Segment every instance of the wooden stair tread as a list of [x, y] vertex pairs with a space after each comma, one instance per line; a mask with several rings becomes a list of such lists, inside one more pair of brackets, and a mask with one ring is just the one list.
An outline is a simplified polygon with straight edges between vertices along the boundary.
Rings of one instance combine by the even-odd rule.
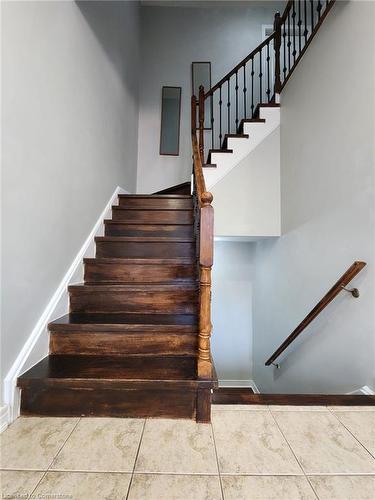
[[149, 226], [153, 226], [157, 225], [164, 226], [185, 226], [189, 225], [191, 226], [194, 224], [191, 222], [174, 222], [176, 223], [170, 222], [166, 223], [162, 222], [140, 222], [128, 221], [130, 222], [118, 220], [120, 221], [109, 219], [104, 219], [104, 224], [112, 225], [128, 225]]
[[111, 313], [69, 313], [53, 321], [49, 325], [50, 331], [54, 331], [62, 327], [66, 329], [76, 329], [83, 326], [106, 328], [109, 326], [114, 327], [127, 327], [130, 329], [139, 329], [158, 328], [164, 331], [167, 329], [173, 329], [177, 330], [181, 327], [188, 327], [192, 330], [197, 328], [198, 321], [196, 315], [170, 314], [153, 314]]
[[142, 198], [163, 199], [187, 199], [192, 198], [192, 195], [172, 194], [123, 194], [119, 194], [118, 197], [121, 198]]
[[156, 208], [150, 207], [132, 207], [117, 205], [113, 205], [111, 210], [121, 210], [132, 211], [153, 212], [163, 211], [174, 212], [192, 212], [194, 208], [172, 208], [154, 207]]
[[160, 283], [151, 283], [141, 284], [143, 283], [127, 284], [122, 283], [118, 284], [94, 284], [80, 283], [69, 285], [67, 290], [70, 292], [96, 292], [100, 291], [105, 292], [123, 292], [127, 291], [140, 292], [148, 292], [146, 293], [180, 290], [193, 291], [198, 289], [198, 283], [184, 283], [176, 283], [170, 284]]
[[[160, 266], [167, 265], [192, 266], [192, 261], [188, 258], [178, 258], [180, 257], [172, 258], [130, 258], [132, 257], [116, 258], [93, 257], [91, 258], [83, 258], [84, 263], [93, 263], [111, 265], [162, 265]], [[119, 237], [113, 237], [117, 239]]]
[[141, 242], [146, 243], [167, 242], [174, 243], [193, 242], [196, 240], [192, 237], [156, 236], [157, 237], [141, 236], [95, 236], [95, 241], [99, 241], [128, 242]]
[[118, 381], [164, 381], [196, 380], [196, 359], [192, 356], [135, 357], [67, 355], [49, 355], [19, 377], [18, 382], [19, 387], [27, 386], [29, 381], [38, 380], [68, 380], [72, 382], [82, 380]]

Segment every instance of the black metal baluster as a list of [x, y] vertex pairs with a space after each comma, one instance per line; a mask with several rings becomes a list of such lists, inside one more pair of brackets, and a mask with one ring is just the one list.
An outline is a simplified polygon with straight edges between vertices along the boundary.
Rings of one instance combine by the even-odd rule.
[[227, 92], [227, 133], [230, 134], [230, 96], [230, 78], [228, 79]]
[[288, 69], [290, 72], [291, 64], [291, 46], [290, 33], [291, 29], [290, 16], [290, 10], [288, 13], [288, 44], [287, 42], [288, 50]]
[[252, 57], [251, 61], [252, 61], [251, 80], [251, 116], [253, 119], [254, 115], [254, 74], [255, 76], [254, 67], [254, 60]]
[[263, 102], [262, 101], [262, 79], [263, 75], [262, 70], [262, 48], [259, 53], [260, 54], [259, 71], [259, 103]]
[[247, 117], [247, 112], [246, 108], [247, 102], [247, 97], [246, 78], [246, 63], [245, 63], [243, 68], [244, 72], [243, 77], [243, 101], [244, 115], [244, 119], [248, 118]]
[[220, 84], [219, 91], [219, 144], [223, 143], [222, 142], [222, 88]]
[[237, 134], [239, 120], [238, 117], [238, 87], [239, 89], [238, 82], [238, 73], [236, 70], [235, 77], [235, 102], [236, 112], [235, 127], [235, 131]]
[[302, 43], [302, 36], [301, 27], [302, 23], [301, 10], [301, 0], [298, 0], [298, 32], [299, 50], [299, 54], [301, 53]]
[[313, 0], [310, 0], [311, 14], [311, 33], [314, 29], [314, 9]]
[[286, 76], [287, 69], [286, 64], [286, 48], [287, 44], [286, 39], [286, 25], [284, 21], [283, 28], [283, 69], [283, 80], [285, 80]]
[[320, 0], [318, 0], [317, 7], [316, 9], [318, 13], [318, 21], [319, 21], [321, 16], [322, 4]]
[[267, 55], [266, 59], [267, 63], [267, 92], [266, 90], [267, 98], [268, 102], [270, 102], [270, 91], [271, 93], [270, 86], [270, 57], [269, 48], [269, 44], [268, 42], [266, 46], [267, 48]]
[[307, 37], [308, 33], [307, 24], [307, 0], [304, 0], [304, 33], [305, 45], [307, 42]]
[[211, 117], [211, 148], [214, 149], [214, 121], [213, 104], [213, 94], [211, 94], [210, 99]]
[[295, 4], [295, 0], [293, 0], [292, 22], [293, 30], [293, 49], [292, 53], [293, 57], [293, 62], [295, 62], [296, 56], [296, 37], [295, 39], [296, 31], [296, 24], [295, 20], [296, 16]]

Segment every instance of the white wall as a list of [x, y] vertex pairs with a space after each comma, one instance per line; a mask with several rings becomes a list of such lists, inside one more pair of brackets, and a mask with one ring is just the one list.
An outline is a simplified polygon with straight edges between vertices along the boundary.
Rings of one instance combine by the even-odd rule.
[[213, 196], [213, 204], [215, 212], [215, 236], [239, 236], [243, 237], [280, 236], [280, 131], [278, 127], [258, 146], [211, 189]]
[[3, 152], [2, 215], [2, 365], [1, 377], [7, 373], [46, 305], [117, 185], [135, 191], [136, 179], [138, 117], [139, 9], [137, 2], [54, 2], [2, 2], [2, 40], [3, 46], [2, 89], [3, 112], [2, 143]]
[[[258, 242], [257, 248], [254, 302], [254, 349], [255, 381], [263, 392], [346, 393], [374, 383], [375, 349], [374, 286], [375, 282], [374, 157], [375, 132], [374, 125], [374, 104], [375, 72], [374, 45], [375, 6], [374, 2], [337, 2], [283, 92], [281, 102], [281, 147], [282, 237], [278, 240]], [[360, 289], [361, 297], [356, 300], [344, 292], [328, 307], [281, 359], [282, 368], [264, 367], [264, 362], [343, 273], [356, 260], [364, 260], [368, 264], [352, 284]]]
[[213, 325], [212, 342], [212, 352], [219, 380], [236, 380], [247, 381], [252, 379], [252, 301], [254, 274], [254, 244], [246, 242], [222, 242], [216, 241], [214, 251], [214, 263], [212, 277], [212, 321]]
[[[272, 24], [274, 13], [283, 8], [284, 2], [249, 3], [247, 7], [228, 6], [227, 2], [209, 2], [216, 7], [142, 7], [142, 43], [142, 55], [139, 128], [138, 177], [137, 192], [152, 192], [190, 179], [191, 165], [190, 102], [192, 92], [191, 85], [191, 61], [212, 61], [212, 85], [220, 79], [259, 44], [262, 38], [262, 24]], [[180, 155], [176, 157], [160, 156], [159, 151], [161, 104], [161, 91], [163, 86], [182, 86], [181, 126], [180, 135]]]

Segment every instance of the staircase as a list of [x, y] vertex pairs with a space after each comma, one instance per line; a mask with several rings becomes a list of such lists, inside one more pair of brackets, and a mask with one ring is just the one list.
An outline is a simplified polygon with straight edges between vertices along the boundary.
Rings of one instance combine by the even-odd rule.
[[21, 411], [23, 415], [150, 417], [193, 418], [202, 422], [210, 420], [210, 404], [211, 390], [215, 384], [214, 376], [203, 381], [197, 378], [198, 352], [199, 281], [194, 229], [193, 197], [189, 194], [156, 194], [152, 195], [119, 195], [119, 205], [113, 207], [111, 220], [105, 220], [105, 236], [96, 238], [96, 257], [84, 259], [84, 283], [69, 286], [70, 313], [50, 323], [50, 355], [18, 378], [18, 385], [21, 389]]
[[[288, 1], [283, 14], [275, 14], [274, 32], [222, 79], [207, 92], [200, 86], [199, 97], [191, 96], [191, 125], [193, 158], [192, 195], [189, 182], [151, 195], [119, 195], [119, 205], [113, 207], [111, 220], [104, 220], [105, 235], [96, 239], [96, 257], [84, 260], [84, 283], [69, 286], [70, 313], [50, 324], [50, 351], [48, 356], [18, 378], [18, 386], [21, 390], [21, 414], [27, 415], [153, 417], [187, 418], [202, 422], [210, 422], [211, 393], [217, 384], [210, 348], [211, 326], [211, 271], [213, 260], [213, 218], [212, 195], [208, 190], [264, 139], [279, 123], [280, 93], [333, 5], [335, 0]], [[209, 110], [211, 129], [205, 129], [205, 110]]]

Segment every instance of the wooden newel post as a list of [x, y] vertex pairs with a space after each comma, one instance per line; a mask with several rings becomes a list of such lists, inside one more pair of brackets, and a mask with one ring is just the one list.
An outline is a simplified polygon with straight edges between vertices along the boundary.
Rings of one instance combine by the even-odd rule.
[[211, 379], [212, 375], [212, 368], [210, 342], [212, 329], [211, 318], [211, 270], [213, 263], [213, 229], [214, 215], [211, 203], [213, 198], [212, 194], [208, 192], [204, 192], [201, 197], [200, 222], [200, 314], [198, 344], [198, 378], [203, 379]]
[[274, 26], [275, 36], [274, 40], [275, 62], [275, 75], [274, 94], [280, 94], [281, 90], [280, 56], [281, 38], [281, 21], [280, 12], [276, 12], [274, 19]]
[[204, 91], [204, 87], [201, 85], [199, 88], [199, 151], [202, 164], [203, 166], [204, 162], [204, 128], [205, 114], [204, 107], [205, 109], [204, 100], [205, 102], [204, 95], [205, 95]]

